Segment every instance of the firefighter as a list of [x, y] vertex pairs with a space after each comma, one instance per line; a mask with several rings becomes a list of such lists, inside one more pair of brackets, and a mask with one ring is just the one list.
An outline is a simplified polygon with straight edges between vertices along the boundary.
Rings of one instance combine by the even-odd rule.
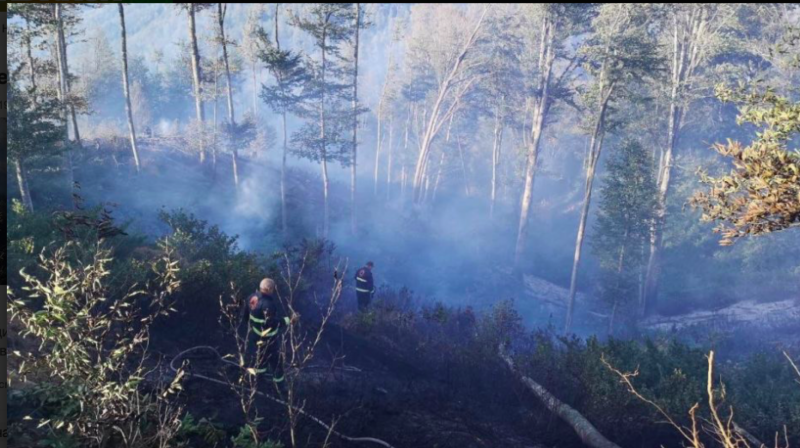
[[364, 312], [368, 310], [372, 297], [375, 291], [372, 270], [375, 264], [371, 261], [368, 261], [365, 266], [358, 270], [355, 275], [357, 299], [358, 307], [359, 311]]
[[[249, 318], [248, 327], [248, 355], [255, 374], [270, 374], [274, 382], [281, 382], [283, 378], [283, 371], [280, 356], [281, 343], [280, 336], [281, 330], [297, 319], [297, 315], [293, 315], [290, 321], [276, 295], [276, 283], [271, 278], [264, 278], [260, 283], [259, 288], [246, 299], [246, 311]], [[263, 347], [261, 359], [256, 359], [259, 352], [258, 347]]]

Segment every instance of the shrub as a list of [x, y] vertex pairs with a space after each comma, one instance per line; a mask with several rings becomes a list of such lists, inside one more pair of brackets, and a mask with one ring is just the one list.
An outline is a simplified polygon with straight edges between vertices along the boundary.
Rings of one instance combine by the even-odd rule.
[[170, 402], [171, 395], [180, 390], [181, 372], [168, 385], [145, 386], [149, 329], [154, 320], [169, 313], [171, 297], [179, 287], [177, 262], [172, 257], [173, 251], [166, 243], [162, 244], [160, 256], [151, 260], [151, 272], [145, 285], [133, 285], [121, 296], [110, 295], [106, 284], [111, 276], [110, 251], [99, 244], [92, 249], [93, 255], [89, 263], [70, 262], [68, 255], [78, 243], [69, 243], [50, 254], [45, 250], [40, 257], [41, 278], [23, 272], [25, 298], [10, 297], [8, 305], [10, 316], [24, 327], [21, 336], [34, 339], [39, 345], [37, 352], [15, 353], [20, 366], [9, 374], [11, 381], [25, 383], [32, 374], [37, 379], [22, 391], [28, 400], [38, 402], [38, 410], [24, 421], [38, 424], [25, 431], [39, 434], [39, 439], [65, 447], [72, 442], [85, 447], [119, 446], [143, 447], [167, 443], [177, 431], [181, 409]]

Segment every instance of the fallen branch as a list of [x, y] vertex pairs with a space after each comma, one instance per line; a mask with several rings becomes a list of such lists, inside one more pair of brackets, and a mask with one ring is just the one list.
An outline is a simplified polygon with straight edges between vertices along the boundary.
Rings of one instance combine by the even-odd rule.
[[[334, 430], [332, 425], [327, 424], [320, 419], [311, 415], [301, 408], [293, 407], [293, 410], [299, 414], [303, 415], [324, 428], [328, 432], [328, 436], [332, 434], [346, 441], [357, 443], [373, 443], [388, 448], [394, 448], [392, 445], [380, 439], [368, 437], [351, 437]], [[212, 351], [220, 358], [221, 362], [240, 368], [237, 364], [223, 358], [215, 348], [208, 346], [196, 346], [183, 351], [174, 357], [170, 364], [170, 368], [176, 375], [180, 368], [175, 366], [175, 362], [183, 358], [189, 353], [193, 351], [204, 350]], [[230, 386], [226, 382], [200, 374], [186, 372], [185, 375], [226, 386]], [[255, 393], [283, 406], [289, 405], [285, 401], [273, 396], [256, 390]]]
[[519, 376], [524, 384], [541, 400], [545, 407], [571, 426], [583, 443], [593, 448], [621, 448], [603, 436], [585, 417], [572, 407], [564, 403], [554, 396], [542, 386], [530, 378], [521, 374], [516, 370], [512, 358], [504, 352], [502, 345], [499, 349], [499, 355], [505, 362], [513, 373]]

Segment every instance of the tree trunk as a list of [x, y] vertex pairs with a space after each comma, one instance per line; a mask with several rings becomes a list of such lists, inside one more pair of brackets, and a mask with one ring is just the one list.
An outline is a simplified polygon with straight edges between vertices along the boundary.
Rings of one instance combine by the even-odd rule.
[[431, 201], [435, 201], [439, 187], [446, 159], [446, 154], [443, 150], [440, 159], [436, 177], [434, 184]]
[[[69, 76], [69, 69], [67, 53], [67, 46], [64, 27], [63, 16], [63, 12], [61, 8], [57, 8], [58, 14], [57, 22], [58, 28], [59, 51], [60, 53], [61, 63], [63, 67], [63, 78], [65, 98], [68, 98], [71, 88], [71, 82]], [[73, 136], [78, 147], [82, 147], [82, 143], [78, 126], [74, 104], [68, 103], [68, 109], [73, 129]]]
[[557, 398], [542, 386], [529, 377], [520, 374], [517, 370], [510, 356], [503, 352], [501, 347], [499, 354], [511, 371], [516, 375], [518, 375], [523, 383], [544, 405], [547, 409], [559, 417], [572, 428], [584, 444], [593, 448], [620, 448], [619, 446], [610, 441], [597, 430], [592, 423], [576, 410]]
[[679, 26], [676, 17], [674, 24], [673, 46], [672, 83], [670, 97], [670, 105], [667, 146], [663, 152], [659, 172], [657, 177], [658, 187], [656, 214], [652, 230], [650, 250], [641, 301], [641, 315], [647, 315], [653, 312], [656, 305], [662, 243], [663, 239], [663, 229], [666, 219], [666, 204], [671, 172], [673, 156], [677, 138], [679, 117], [681, 110], [679, 103], [679, 98], [684, 75], [686, 54], [687, 50], [683, 40], [679, 38]]
[[554, 54], [553, 44], [554, 36], [553, 26], [549, 18], [545, 16], [542, 27], [542, 37], [539, 55], [539, 78], [537, 82], [539, 95], [535, 100], [533, 115], [530, 144], [527, 157], [525, 182], [521, 204], [520, 215], [514, 259], [514, 268], [519, 270], [527, 236], [529, 217], [529, 212], [532, 199], [533, 186], [537, 167], [540, 141], [544, 123], [545, 116], [548, 110], [549, 90]]
[[358, 80], [359, 58], [359, 44], [361, 21], [361, 3], [356, 3], [354, 54], [353, 98], [353, 139], [352, 143], [353, 149], [353, 157], [351, 165], [351, 232], [354, 236], [357, 232], [357, 210], [356, 206], [357, 194], [357, 165], [358, 143]]
[[322, 152], [321, 153], [322, 178], [323, 182], [324, 209], [323, 216], [323, 237], [327, 239], [329, 230], [329, 183], [327, 166], [326, 141], [326, 116], [325, 112], [326, 74], [327, 63], [326, 58], [327, 22], [325, 28], [323, 29], [321, 50], [322, 56], [321, 83], [320, 120], [320, 135]]
[[[617, 292], [619, 291], [621, 284], [623, 272], [625, 251], [626, 247], [627, 239], [629, 233], [627, 227], [622, 240], [622, 245], [620, 249], [620, 254], [618, 258], [617, 273]], [[619, 302], [619, 298], [615, 297], [613, 303], [609, 319], [608, 337], [612, 337], [614, 333], [614, 327]]]
[[137, 146], [136, 133], [133, 118], [128, 75], [128, 61], [127, 48], [126, 27], [123, 3], [118, 3], [121, 28], [121, 40], [122, 62], [122, 73], [126, 112], [129, 131], [129, 136], [134, 159], [135, 167], [138, 174], [141, 169], [140, 160]]
[[22, 203], [28, 212], [33, 212], [34, 208], [29, 188], [27, 176], [27, 171], [22, 160], [16, 160], [15, 164], [16, 170], [16, 175]]
[[[231, 139], [236, 140], [236, 135], [234, 135], [237, 131], [236, 127], [234, 106], [232, 92], [232, 86], [224, 24], [227, 7], [222, 3], [218, 3], [218, 16], [219, 29], [226, 79], [228, 122]], [[232, 148], [232, 165], [235, 188], [238, 190], [239, 186], [238, 156], [238, 144], [234, 144]]]
[[390, 199], [391, 195], [392, 169], [393, 169], [393, 144], [394, 140], [393, 135], [394, 128], [393, 119], [394, 117], [392, 113], [389, 118], [389, 138], [387, 156], [387, 174], [386, 193], [386, 197], [387, 201]]
[[379, 171], [379, 167], [382, 144], [382, 132], [383, 98], [384, 92], [386, 88], [386, 83], [384, 83], [383, 89], [378, 107], [377, 120], [377, 141], [374, 171], [374, 194], [376, 197], [378, 193]]
[[[573, 319], [578, 270], [581, 258], [582, 249], [591, 201], [593, 186], [593, 182], [598, 162], [601, 154], [605, 128], [605, 116], [608, 104], [615, 87], [613, 81], [602, 98], [599, 107], [598, 116], [591, 139], [590, 148], [590, 159], [588, 164], [584, 198], [576, 242], [571, 276], [565, 330], [567, 334], [571, 329]], [[601, 78], [600, 91], [604, 91], [603, 81]], [[601, 77], [605, 77], [605, 63], [602, 71]]]
[[[194, 92], [196, 113], [196, 118], [200, 127], [201, 133], [204, 132], [203, 126], [204, 120], [204, 113], [202, 95], [200, 56], [196, 32], [196, 22], [195, 18], [196, 12], [194, 3], [188, 3], [189, 35], [191, 46], [192, 55], [191, 60]], [[206, 153], [203, 142], [204, 140], [201, 135], [200, 163], [204, 163], [206, 158]]]
[[[280, 181], [281, 203], [281, 212], [282, 231], [285, 237], [288, 232], [288, 221], [286, 197], [286, 167], [288, 152], [287, 114], [285, 107], [282, 111], [282, 122], [283, 144]], [[276, 45], [276, 49], [280, 52], [279, 25], [279, 13], [280, 3], [276, 3], [274, 18], [274, 37]], [[277, 81], [283, 91], [282, 76], [276, 72]]]
[[66, 65], [63, 57], [64, 53], [62, 47], [64, 43], [63, 37], [63, 22], [61, 8], [63, 6], [56, 2], [52, 7], [54, 18], [56, 22], [56, 61], [58, 77], [58, 98], [61, 103], [61, 114], [65, 125], [64, 132], [64, 144], [67, 149], [65, 156], [65, 162], [70, 191], [74, 191], [75, 184], [73, 163], [72, 158], [72, 150], [70, 145], [68, 124], [69, 120], [69, 109], [67, 105], [67, 87], [66, 80], [68, 75]]
[[[213, 136], [211, 152], [212, 164], [212, 180], [216, 183], [217, 175], [217, 164], [219, 143], [218, 138], [219, 129], [218, 122], [219, 72], [218, 63], [213, 64], [214, 70], [214, 87], [213, 96], [214, 100], [213, 105], [212, 128], [213, 128], [212, 135]], [[219, 56], [217, 48], [217, 52], [214, 56], [218, 62]]]
[[26, 34], [25, 41], [28, 64], [29, 79], [31, 84], [31, 88], [34, 93], [33, 98], [33, 102], [35, 106], [37, 99], [35, 94], [37, 87], [35, 61], [32, 50], [32, 32], [30, 26], [30, 20], [26, 18]]
[[471, 190], [469, 181], [469, 177], [466, 165], [462, 146], [460, 142], [460, 139], [457, 135], [456, 139], [462, 170], [464, 180], [465, 194], [468, 198], [471, 194]]
[[257, 109], [258, 88], [257, 79], [257, 65], [254, 59], [252, 64], [252, 68], [253, 90], [253, 118], [256, 119], [258, 110]]
[[490, 202], [490, 218], [494, 218], [494, 214], [497, 194], [498, 176], [498, 169], [500, 158], [500, 150], [502, 143], [503, 128], [499, 108], [495, 112], [494, 140], [492, 154], [492, 178]]

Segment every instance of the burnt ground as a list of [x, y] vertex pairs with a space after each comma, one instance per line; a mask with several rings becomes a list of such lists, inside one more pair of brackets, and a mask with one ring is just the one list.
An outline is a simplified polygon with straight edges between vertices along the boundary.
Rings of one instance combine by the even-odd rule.
[[[581, 446], [568, 427], [540, 407], [536, 401], [499, 362], [470, 369], [454, 353], [445, 354], [438, 360], [433, 360], [389, 337], [372, 332], [352, 331], [337, 325], [330, 325], [310, 367], [300, 375], [299, 392], [306, 411], [326, 422], [336, 421], [336, 430], [351, 437], [376, 437], [396, 447], [438, 447], [443, 448], [500, 447]], [[210, 418], [232, 435], [237, 433], [243, 422], [236, 398], [226, 386], [190, 377], [184, 384], [182, 399], [195, 419]], [[265, 398], [258, 398], [258, 414], [265, 419], [261, 426], [265, 436], [288, 444], [287, 409]], [[188, 371], [214, 377], [229, 369], [210, 352], [197, 352], [191, 356]], [[322, 446], [326, 433], [325, 429], [301, 416], [297, 431], [300, 446]], [[173, 339], [163, 353], [166, 359], [191, 346], [190, 337], [185, 344]], [[369, 443], [352, 443], [332, 436], [329, 446], [380, 446]], [[263, 391], [275, 395], [275, 389], [270, 383]], [[221, 353], [227, 353], [225, 345], [217, 347]]]

